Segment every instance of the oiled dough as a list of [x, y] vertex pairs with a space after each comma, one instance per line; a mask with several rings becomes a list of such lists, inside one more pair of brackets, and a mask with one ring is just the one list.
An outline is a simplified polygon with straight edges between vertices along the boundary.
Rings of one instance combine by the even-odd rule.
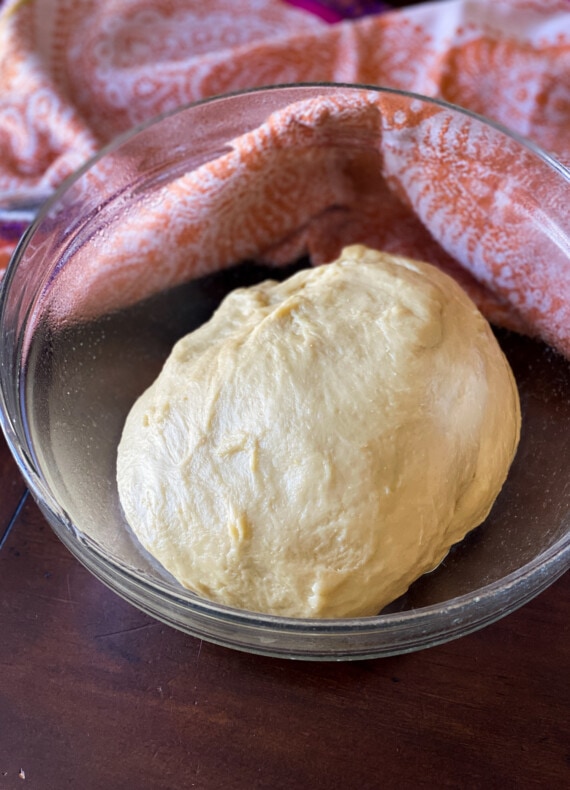
[[505, 479], [518, 442], [520, 423], [518, 394], [512, 373], [486, 321], [454, 281], [429, 265], [355, 246], [345, 249], [339, 262], [299, 273], [280, 285], [272, 281], [230, 293], [209, 322], [177, 343], [157, 380], [136, 402], [127, 419], [118, 453], [118, 486], [124, 513], [140, 541], [183, 585], [208, 598], [240, 608], [297, 617], [339, 617], [372, 615], [405, 591], [414, 579], [437, 565], [456, 541], [485, 519]]

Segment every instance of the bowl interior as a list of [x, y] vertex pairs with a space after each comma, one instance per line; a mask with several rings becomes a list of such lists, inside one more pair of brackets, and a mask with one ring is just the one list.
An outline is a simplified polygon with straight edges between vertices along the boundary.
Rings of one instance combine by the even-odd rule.
[[[40, 324], [35, 332], [26, 370], [26, 409], [32, 446], [45, 478], [71, 522], [120, 561], [156, 579], [168, 580], [168, 575], [142, 549], [125, 522], [118, 499], [115, 481], [116, 451], [124, 420], [135, 398], [155, 379], [175, 340], [205, 321], [225, 294], [234, 287], [289, 273], [295, 266], [276, 271], [247, 262], [228, 271], [205, 277], [161, 294], [141, 304], [85, 324], [57, 327]], [[423, 577], [393, 607], [401, 611], [440, 603], [477, 590], [500, 579], [528, 563], [567, 534], [570, 515], [570, 485], [568, 479], [570, 452], [570, 365], [543, 344], [500, 329], [496, 334], [513, 368], [520, 392], [523, 426], [519, 449], [506, 483], [488, 519], [451, 552], [437, 570]]]

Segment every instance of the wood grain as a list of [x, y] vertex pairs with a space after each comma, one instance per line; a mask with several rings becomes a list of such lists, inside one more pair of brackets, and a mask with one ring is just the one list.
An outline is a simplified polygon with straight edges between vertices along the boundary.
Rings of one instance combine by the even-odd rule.
[[570, 578], [568, 574], [530, 604], [501, 621], [473, 635], [427, 651], [389, 659], [343, 664], [287, 662], [240, 653], [201, 642], [164, 626], [128, 605], [92, 577], [57, 540], [30, 499], [22, 510], [0, 557], [0, 790], [58, 790], [68, 788], [124, 790], [240, 789], [433, 788], [559, 788], [568, 786], [570, 770], [567, 730], [570, 654], [569, 626]]
[[[21, 499], [26, 490], [25, 483], [9, 450], [1, 430], [0, 431], [0, 544]], [[0, 790], [2, 786], [0, 782]]]

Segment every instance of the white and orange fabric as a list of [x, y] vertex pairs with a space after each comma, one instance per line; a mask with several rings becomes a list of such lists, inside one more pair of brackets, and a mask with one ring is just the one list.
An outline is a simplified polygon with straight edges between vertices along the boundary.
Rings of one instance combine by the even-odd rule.
[[[570, 165], [570, 7], [566, 0], [456, 0], [426, 4], [330, 25], [320, 16], [281, 0], [212, 0], [208, 4], [184, 0], [8, 0], [0, 14], [0, 207], [38, 202], [106, 142], [137, 123], [192, 100], [240, 89], [278, 83], [332, 81], [396, 87], [446, 99], [506, 124]], [[518, 282], [500, 277], [500, 267], [482, 264], [493, 256], [490, 249], [471, 259], [451, 245], [448, 266], [494, 320], [539, 335], [570, 355], [570, 338], [560, 336], [570, 324], [570, 294], [560, 293], [560, 272], [549, 271], [547, 263], [533, 271], [531, 260], [522, 267]], [[243, 236], [226, 240], [227, 260], [268, 255], [278, 264], [282, 238], [291, 238], [306, 208], [315, 214], [317, 204], [328, 205], [326, 191], [343, 187], [323, 180], [315, 194], [284, 203], [273, 223], [264, 222], [248, 237], [253, 247], [245, 249]], [[271, 119], [271, 128], [248, 159], [253, 169], [259, 158], [276, 162], [272, 154], [276, 139], [283, 140], [297, 128], [286, 112]], [[180, 234], [179, 244], [203, 243], [207, 228], [198, 214]], [[303, 108], [316, 135], [324, 122], [334, 122], [335, 107]], [[320, 233], [316, 242], [303, 238], [316, 263], [327, 257], [326, 233]], [[373, 100], [351, 110], [356, 125], [371, 123]], [[6, 222], [0, 264], [4, 266], [14, 245], [13, 230]], [[98, 261], [103, 270], [121, 260], [120, 249]], [[191, 201], [191, 185], [182, 181], [177, 199]], [[151, 245], [142, 248], [151, 266], [160, 249]], [[213, 245], [211, 269], [226, 265]], [[373, 211], [364, 217], [368, 235], [375, 219]], [[232, 179], [231, 161], [226, 161], [225, 179]], [[544, 296], [540, 302], [531, 298], [539, 286]], [[378, 224], [378, 241], [390, 246]], [[487, 243], [497, 243], [490, 233]]]

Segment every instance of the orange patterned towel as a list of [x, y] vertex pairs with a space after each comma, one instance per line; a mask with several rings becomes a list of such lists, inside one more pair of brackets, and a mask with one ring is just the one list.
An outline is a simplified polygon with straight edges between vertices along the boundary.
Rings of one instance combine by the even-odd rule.
[[[386, 85], [440, 97], [493, 118], [535, 141], [570, 165], [570, 9], [567, 0], [449, 0], [329, 25], [320, 17], [281, 0], [211, 0], [207, 3], [185, 0], [13, 0], [4, 4], [0, 19], [0, 209], [39, 202], [103, 144], [134, 124], [191, 100], [238, 89], [287, 82], [330, 81]], [[551, 271], [546, 260], [526, 261], [517, 283], [502, 274], [485, 245], [497, 244], [497, 235], [489, 232], [480, 242], [480, 255], [470, 259], [451, 246], [450, 252], [467, 270], [459, 268], [450, 256], [447, 264], [494, 320], [537, 334], [570, 355], [570, 297], [559, 285], [570, 281], [566, 272]], [[241, 249], [242, 239], [235, 238], [230, 257], [259, 256], [273, 249], [272, 259], [279, 261], [279, 242], [302, 222], [295, 212], [311, 207], [292, 200], [251, 250]], [[269, 156], [276, 137], [289, 134], [285, 116], [272, 119], [273, 128], [258, 156]], [[14, 212], [4, 214], [4, 260], [14, 246]], [[191, 233], [186, 229], [179, 240], [188, 244], [208, 231], [199, 217]], [[315, 245], [304, 239], [317, 262], [328, 254], [322, 231]], [[339, 187], [322, 181], [322, 192], [304, 199], [327, 202], [326, 190]], [[323, 107], [310, 108], [312, 128], [319, 130]], [[211, 268], [226, 265], [213, 246]], [[111, 256], [98, 262], [102, 270], [113, 265]], [[369, 113], [370, 105], [353, 112]], [[151, 248], [149, 262], [159, 253]]]

